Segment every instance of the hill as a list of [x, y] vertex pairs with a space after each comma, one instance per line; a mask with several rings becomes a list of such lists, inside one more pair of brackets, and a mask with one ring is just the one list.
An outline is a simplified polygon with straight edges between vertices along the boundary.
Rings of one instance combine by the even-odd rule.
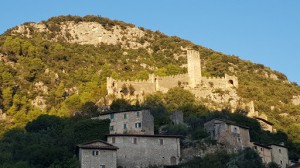
[[[237, 93], [244, 103], [254, 101], [255, 109], [260, 113], [265, 113], [276, 129], [286, 132], [291, 140], [296, 143], [300, 143], [300, 112], [299, 103], [300, 87], [295, 83], [290, 83], [285, 75], [260, 64], [255, 64], [249, 61], [242, 60], [236, 56], [228, 55], [194, 44], [189, 41], [174, 36], [170, 37], [158, 31], [154, 31], [136, 27], [134, 25], [101, 17], [91, 16], [80, 17], [76, 16], [59, 16], [40, 23], [28, 23], [12, 28], [0, 36], [0, 89], [1, 95], [0, 100], [1, 117], [0, 128], [2, 134], [9, 129], [17, 127], [24, 127], [28, 121], [31, 121], [42, 114], [47, 114], [61, 116], [71, 116], [91, 104], [106, 105], [106, 77], [111, 76], [116, 79], [130, 80], [141, 79], [147, 79], [150, 73], [162, 76], [182, 74], [188, 71], [185, 67], [186, 61], [185, 53], [181, 48], [192, 48], [199, 51], [201, 56], [202, 74], [208, 77], [213, 76], [236, 75], [239, 80], [239, 87]], [[212, 103], [208, 100], [203, 100], [198, 103]], [[222, 108], [228, 108], [227, 103], [221, 105]]]

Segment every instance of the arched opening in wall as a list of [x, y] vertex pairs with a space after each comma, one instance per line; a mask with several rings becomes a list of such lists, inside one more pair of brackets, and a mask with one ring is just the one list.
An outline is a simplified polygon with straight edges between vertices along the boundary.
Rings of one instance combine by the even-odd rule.
[[177, 161], [176, 157], [172, 156], [170, 159], [171, 163], [171, 165], [176, 165], [176, 159]]
[[228, 82], [229, 84], [234, 85], [234, 84], [233, 80], [229, 80]]

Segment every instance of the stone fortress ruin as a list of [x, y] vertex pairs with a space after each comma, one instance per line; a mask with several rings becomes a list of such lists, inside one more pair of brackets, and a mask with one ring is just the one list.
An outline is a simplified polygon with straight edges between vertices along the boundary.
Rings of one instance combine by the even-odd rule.
[[232, 76], [225, 74], [225, 77], [203, 77], [201, 73], [201, 61], [199, 52], [191, 49], [187, 49], [187, 65], [188, 73], [171, 76], [160, 77], [150, 73], [148, 80], [126, 81], [113, 79], [112, 77], [107, 77], [107, 91], [109, 95], [114, 95], [118, 98], [127, 98], [126, 95], [129, 95], [130, 99], [135, 99], [142, 102], [145, 95], [153, 93], [159, 91], [165, 93], [170, 89], [178, 86], [190, 91], [195, 94], [196, 98], [208, 98], [216, 102], [222, 103], [223, 102], [229, 102], [233, 108], [239, 99], [236, 93], [236, 89], [234, 89], [238, 87], [238, 79], [236, 76]]

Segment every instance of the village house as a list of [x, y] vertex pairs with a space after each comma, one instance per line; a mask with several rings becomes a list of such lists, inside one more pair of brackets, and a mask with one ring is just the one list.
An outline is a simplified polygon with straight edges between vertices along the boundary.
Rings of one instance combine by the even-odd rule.
[[96, 140], [94, 141], [78, 145], [79, 151], [80, 168], [117, 168], [117, 153], [118, 147], [116, 147], [106, 142], [100, 140]]
[[253, 143], [253, 148], [257, 151], [263, 162], [267, 164], [271, 162], [274, 162], [279, 165], [283, 168], [286, 168], [290, 163], [289, 164], [288, 154], [288, 150], [283, 144], [281, 145], [276, 144], [264, 145], [256, 143]]
[[97, 119], [110, 119], [110, 134], [142, 134], [153, 135], [154, 133], [154, 119], [150, 111], [151, 110], [140, 110], [138, 111], [134, 111], [116, 112], [112, 112], [101, 114], [100, 115]]
[[160, 166], [165, 165], [163, 166], [170, 165], [177, 165], [180, 160], [180, 136], [157, 135], [125, 134], [110, 134], [107, 138], [108, 143], [110, 143], [119, 148], [117, 152], [117, 165], [125, 168], [144, 168], [150, 165], [154, 166], [155, 165]]
[[289, 167], [288, 166], [289, 164], [288, 151], [287, 147], [284, 146], [284, 144], [279, 144], [281, 145], [275, 144], [269, 144], [271, 145], [267, 145], [271, 148], [272, 162], [274, 162], [281, 166], [283, 168]]
[[263, 163], [267, 164], [271, 162], [272, 162], [272, 160], [271, 147], [257, 143], [253, 143], [253, 149], [256, 150], [259, 155], [262, 159]]
[[290, 163], [288, 156], [288, 149], [282, 144], [280, 145], [276, 144], [264, 145], [256, 143], [253, 143], [253, 147], [257, 152], [262, 159], [263, 162], [267, 164], [271, 162], [273, 162], [281, 166], [281, 168], [286, 168]]
[[214, 119], [204, 124], [204, 128], [210, 133], [210, 137], [212, 140], [216, 140], [217, 142], [226, 146], [229, 151], [235, 152], [239, 150], [241, 150], [247, 147], [250, 147], [250, 141], [249, 128], [245, 126], [237, 124], [233, 122], [221, 119]]

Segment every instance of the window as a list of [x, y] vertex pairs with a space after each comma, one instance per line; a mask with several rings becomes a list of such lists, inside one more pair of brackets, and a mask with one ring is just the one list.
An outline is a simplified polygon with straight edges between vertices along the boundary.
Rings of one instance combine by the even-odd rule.
[[112, 143], [115, 143], [115, 137], [112, 137]]
[[124, 119], [127, 119], [127, 114], [124, 114]]
[[263, 148], [261, 148], [261, 151], [263, 151]]
[[255, 147], [253, 148], [257, 150], [257, 146], [253, 146]]
[[135, 128], [141, 128], [142, 124], [139, 122], [137, 123], [135, 123]]
[[160, 145], [163, 145], [164, 143], [163, 139], [159, 139], [160, 143]]
[[241, 142], [241, 140], [238, 136], [237, 140], [240, 144]]
[[123, 124], [123, 129], [127, 129], [127, 124]]
[[139, 111], [136, 113], [138, 118], [139, 116], [140, 118], [140, 112]]
[[100, 167], [98, 168], [105, 168], [105, 165], [100, 165]]
[[114, 118], [114, 114], [110, 114], [110, 119], [113, 120]]
[[283, 163], [281, 160], [280, 162], [281, 166]]
[[281, 149], [279, 149], [279, 153], [281, 153]]
[[137, 138], [133, 138], [133, 144], [137, 144]]
[[114, 131], [114, 126], [112, 124], [109, 129], [111, 130], [109, 131]]
[[99, 151], [93, 150], [92, 153], [93, 156], [95, 156], [99, 155]]

